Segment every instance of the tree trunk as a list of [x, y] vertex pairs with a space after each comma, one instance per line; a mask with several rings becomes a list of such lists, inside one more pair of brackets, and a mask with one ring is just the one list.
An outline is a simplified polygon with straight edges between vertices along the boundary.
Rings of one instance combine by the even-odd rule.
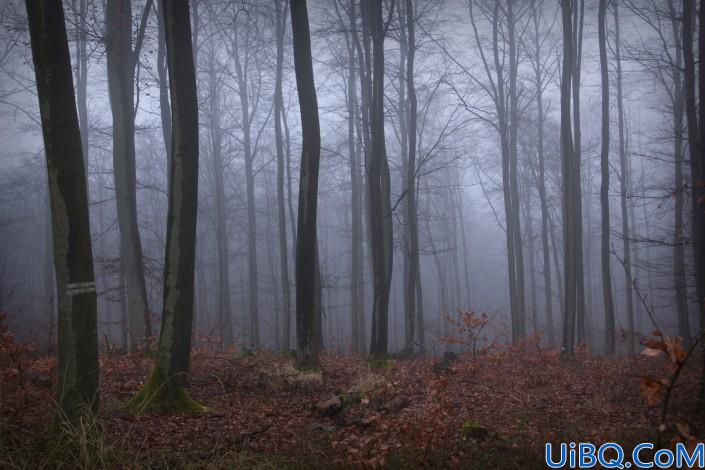
[[134, 72], [139, 50], [132, 52], [132, 23], [131, 0], [108, 0], [106, 6], [106, 44], [109, 94], [113, 121], [113, 163], [121, 254], [124, 258], [128, 303], [128, 321], [130, 348], [139, 348], [152, 333], [137, 214], [134, 126]]
[[156, 66], [157, 70], [159, 86], [159, 99], [162, 134], [166, 150], [167, 159], [167, 174], [169, 174], [169, 164], [171, 152], [171, 111], [169, 101], [168, 74], [166, 60], [166, 50], [164, 17], [162, 13], [164, 0], [158, 0], [158, 37], [157, 60]]
[[92, 254], [85, 166], [75, 100], [67, 35], [62, 4], [59, 0], [27, 0], [26, 4], [47, 165], [53, 239], [53, 247], [58, 303], [58, 328], [59, 350], [57, 375], [59, 379], [57, 398], [63, 416], [73, 421], [77, 420], [86, 405], [96, 412], [99, 398], [98, 391], [99, 372], [97, 332], [97, 306]]
[[563, 59], [561, 81], [561, 162], [563, 177], [563, 229], [564, 251], [564, 294], [563, 353], [570, 356], [574, 354], [575, 326], [578, 299], [576, 287], [577, 279], [577, 257], [575, 236], [576, 216], [575, 209], [574, 166], [573, 143], [571, 120], [571, 89], [573, 65], [573, 58], [572, 7], [571, 0], [561, 0], [563, 32]]
[[43, 285], [47, 327], [47, 355], [53, 355], [54, 351], [53, 347], [55, 339], [55, 320], [56, 314], [55, 310], [56, 286], [53, 261], [52, 213], [51, 202], [48, 197], [46, 204], [45, 222], [44, 233], [44, 248]]
[[[414, 325], [415, 317], [417, 313], [416, 304], [417, 300], [416, 287], [420, 285], [419, 272], [419, 239], [417, 199], [416, 180], [417, 176], [416, 167], [417, 127], [417, 106], [416, 88], [414, 83], [416, 42], [415, 33], [415, 12], [412, 0], [406, 0], [406, 20], [408, 51], [406, 75], [406, 81], [408, 105], [407, 111], [408, 127], [408, 140], [407, 185], [407, 218], [409, 237], [409, 264], [406, 295], [407, 317], [410, 324], [411, 341], [413, 341], [415, 331], [423, 328], [422, 324]], [[420, 335], [416, 333], [420, 343]]]
[[[348, 23], [351, 33], [350, 37], [346, 34], [345, 38], [348, 55], [347, 105], [348, 115], [348, 149], [350, 164], [351, 190], [351, 315], [351, 347], [353, 352], [364, 353], [365, 349], [364, 314], [363, 257], [362, 212], [362, 183], [360, 153], [357, 143], [360, 138], [360, 131], [356, 131], [356, 122], [358, 111], [358, 100], [356, 87], [357, 77], [355, 47], [356, 39], [357, 17], [355, 0], [350, 0], [348, 8]], [[346, 23], [343, 18], [339, 17], [340, 27], [344, 28]]]
[[629, 220], [627, 201], [629, 189], [628, 182], [628, 158], [625, 137], [625, 119], [623, 101], [621, 55], [619, 9], [618, 2], [614, 2], [615, 36], [615, 53], [616, 67], [618, 130], [619, 134], [620, 173], [619, 177], [621, 198], [621, 207], [623, 246], [623, 257], [625, 276], [625, 293], [629, 352], [633, 353], [635, 348], [633, 292], [631, 268], [631, 252]]
[[575, 265], [576, 285], [576, 307], [577, 339], [578, 343], [586, 342], [585, 294], [583, 240], [581, 159], [582, 149], [580, 114], [581, 59], [582, 53], [584, 6], [584, 0], [579, 0], [579, 8], [576, 2], [573, 14], [573, 71], [572, 78], [574, 143], [573, 148], [573, 180], [575, 223], [573, 228], [574, 232], [575, 251], [576, 261]]
[[544, 283], [544, 299], [549, 345], [555, 344], [555, 333], [553, 317], [553, 305], [548, 223], [548, 203], [546, 191], [544, 137], [544, 114], [543, 101], [544, 73], [541, 60], [541, 48], [539, 18], [539, 12], [534, 4], [532, 11], [532, 19], [535, 37], [534, 46], [535, 50], [534, 63], [537, 107], [538, 161], [539, 172], [538, 177], [538, 189], [541, 207], [541, 229]]
[[683, 339], [683, 346], [689, 348], [692, 341], [688, 308], [688, 294], [685, 257], [685, 246], [686, 242], [683, 232], [683, 225], [684, 197], [685, 190], [683, 174], [683, 134], [684, 130], [683, 121], [683, 79], [682, 75], [683, 65], [683, 56], [681, 23], [673, 4], [673, 0], [669, 0], [668, 4], [673, 34], [673, 40], [676, 46], [676, 62], [673, 67], [673, 158], [675, 162], [674, 169], [675, 173], [674, 178], [675, 195], [673, 242], [673, 279], [678, 320], [678, 333]]
[[612, 281], [610, 259], [610, 222], [609, 189], [610, 178], [609, 173], [609, 154], [610, 136], [609, 109], [610, 105], [609, 98], [609, 82], [606, 39], [606, 24], [607, 0], [600, 0], [598, 15], [598, 33], [601, 79], [602, 120], [601, 161], [601, 187], [600, 191], [601, 213], [601, 262], [603, 299], [605, 314], [605, 353], [610, 355], [615, 353], [615, 313], [612, 286]]
[[371, 147], [366, 156], [366, 166], [369, 200], [371, 242], [372, 246], [373, 281], [373, 306], [370, 354], [375, 359], [385, 358], [387, 354], [388, 334], [388, 313], [393, 255], [392, 219], [390, 195], [390, 174], [386, 151], [384, 127], [384, 40], [385, 34], [382, 15], [382, 0], [374, 0], [363, 7], [363, 21], [372, 40], [373, 56], [373, 76], [371, 82], [372, 98], [370, 104], [370, 113]]
[[221, 333], [221, 348], [226, 349], [232, 346], [233, 342], [229, 272], [229, 250], [224, 183], [224, 176], [225, 170], [222, 157], [222, 143], [223, 131], [221, 127], [220, 92], [220, 86], [221, 77], [216, 69], [216, 63], [215, 51], [211, 48], [208, 60], [209, 98], [209, 126], [213, 167], [215, 215], [215, 225], [218, 269], [218, 309], [219, 329]]
[[277, 195], [280, 271], [282, 291], [282, 305], [284, 329], [282, 347], [286, 350], [290, 348], [291, 327], [291, 306], [289, 276], [285, 195], [284, 179], [285, 175], [285, 161], [282, 130], [283, 104], [282, 81], [286, 9], [282, 0], [275, 0], [276, 20], [276, 41], [277, 47], [274, 101], [274, 110], [275, 132], [277, 163]]
[[514, 343], [525, 336], [525, 278], [524, 261], [521, 230], [518, 179], [518, 167], [517, 138], [519, 123], [518, 98], [517, 90], [518, 58], [516, 43], [514, 8], [514, 0], [508, 0], [506, 9], [509, 56], [509, 122], [508, 127], [509, 139], [509, 172], [511, 207], [510, 216], [512, 220], [512, 234], [514, 249], [514, 265], [516, 284], [516, 310], [513, 314], [512, 335]]
[[185, 388], [189, 366], [193, 314], [198, 188], [198, 163], [199, 155], [198, 108], [188, 0], [171, 0], [163, 4], [163, 9], [172, 112], [172, 126], [171, 155], [165, 260], [162, 322], [155, 365], [147, 382], [127, 406], [139, 414], [149, 410], [202, 411], [203, 407], [191, 399]]
[[254, 168], [254, 158], [251, 140], [251, 131], [252, 119], [256, 110], [250, 107], [248, 67], [248, 62], [250, 31], [250, 22], [246, 23], [245, 33], [246, 43], [244, 48], [245, 60], [245, 68], [241, 62], [240, 55], [237, 18], [234, 23], [233, 42], [234, 62], [238, 85], [238, 91], [242, 117], [243, 147], [245, 167], [248, 231], [248, 248], [247, 252], [248, 264], [248, 280], [250, 327], [250, 343], [253, 348], [259, 348], [259, 298], [258, 275], [256, 211]]
[[317, 100], [312, 63], [311, 44], [306, 0], [291, 0], [290, 8], [293, 36], [293, 50], [303, 138], [300, 177], [296, 255], [296, 309], [297, 331], [297, 361], [300, 367], [318, 367], [318, 350], [315, 345], [314, 336], [316, 285], [316, 238], [318, 181], [320, 154], [320, 129]]
[[[705, 211], [702, 204], [705, 199], [705, 148], [701, 148], [701, 139], [705, 138], [702, 133], [705, 129], [705, 104], [702, 99], [696, 110], [696, 80], [695, 61], [693, 48], [694, 20], [696, 8], [694, 0], [683, 0], [683, 51], [685, 68], [684, 77], [685, 104], [688, 128], [688, 138], [691, 167], [692, 207], [693, 214], [692, 225], [692, 243], [694, 254], [694, 263], [696, 294], [696, 304], [698, 308], [700, 330], [705, 332]], [[699, 93], [705, 93], [705, 79], [702, 75], [705, 71], [705, 66], [702, 62], [705, 58], [705, 51], [699, 50], [699, 72], [698, 89]], [[705, 359], [703, 359], [703, 368], [702, 381], [699, 394], [700, 408], [705, 410]], [[705, 26], [705, 20], [702, 2], [700, 8], [700, 27]], [[705, 34], [700, 33], [699, 38], [699, 49], [705, 47]]]

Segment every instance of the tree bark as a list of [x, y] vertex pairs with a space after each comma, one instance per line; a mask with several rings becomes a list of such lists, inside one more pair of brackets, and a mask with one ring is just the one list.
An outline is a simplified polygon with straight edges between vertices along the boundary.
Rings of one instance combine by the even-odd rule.
[[626, 146], [625, 128], [625, 120], [623, 99], [620, 30], [619, 9], [618, 2], [614, 2], [613, 11], [615, 22], [615, 47], [618, 125], [619, 139], [620, 173], [619, 177], [620, 187], [623, 246], [623, 256], [625, 276], [625, 294], [629, 352], [633, 354], [635, 347], [635, 338], [632, 276], [631, 271], [631, 250], [629, 220], [627, 201], [629, 189], [628, 182], [628, 158]]
[[587, 340], [586, 323], [585, 300], [584, 261], [583, 245], [582, 188], [581, 168], [582, 150], [580, 107], [581, 61], [583, 36], [584, 0], [576, 0], [573, 15], [573, 70], [572, 79], [574, 140], [573, 151], [573, 180], [575, 223], [573, 228], [574, 232], [576, 263], [576, 306], [577, 340], [579, 344]]
[[61, 0], [27, 0], [26, 4], [47, 165], [53, 239], [54, 266], [57, 284], [59, 353], [57, 371], [59, 379], [57, 398], [63, 416], [73, 421], [77, 420], [86, 406], [96, 412], [99, 398], [98, 391], [99, 373], [97, 331], [97, 305], [90, 230], [86, 176], [73, 84], [67, 34]]
[[290, 346], [291, 328], [291, 303], [289, 277], [286, 214], [284, 179], [285, 179], [285, 158], [283, 144], [282, 126], [283, 108], [282, 77], [283, 67], [286, 8], [281, 0], [275, 0], [276, 20], [276, 42], [277, 46], [275, 87], [274, 98], [274, 110], [275, 132], [277, 163], [277, 192], [280, 271], [282, 291], [282, 303], [284, 328], [282, 345], [284, 350], [288, 350]]
[[576, 217], [575, 210], [575, 189], [573, 143], [571, 116], [571, 90], [573, 66], [572, 0], [561, 0], [561, 6], [563, 30], [563, 58], [561, 80], [561, 164], [563, 176], [563, 229], [564, 251], [564, 294], [563, 353], [570, 356], [574, 354], [575, 324], [577, 309], [577, 258], [575, 236]]
[[390, 174], [386, 151], [384, 127], [384, 25], [382, 15], [382, 0], [376, 0], [364, 4], [363, 13], [363, 21], [372, 41], [372, 49], [373, 75], [371, 79], [370, 128], [371, 146], [366, 155], [366, 168], [368, 185], [373, 274], [373, 304], [370, 354], [375, 359], [382, 359], [386, 357], [388, 344], [388, 315], [393, 255], [393, 247], [392, 220], [390, 194]]
[[168, 74], [166, 60], [166, 47], [164, 17], [162, 13], [163, 9], [164, 0], [158, 0], [158, 37], [157, 60], [156, 66], [157, 70], [159, 86], [159, 94], [160, 114], [162, 130], [162, 134], [166, 150], [167, 159], [167, 174], [169, 174], [169, 164], [171, 152], [171, 112], [169, 100]]
[[602, 289], [605, 314], [605, 353], [610, 355], [615, 353], [615, 317], [610, 258], [610, 222], [609, 189], [610, 180], [609, 171], [609, 154], [610, 136], [609, 109], [610, 105], [609, 96], [609, 74], [607, 58], [606, 33], [607, 0], [600, 0], [598, 15], [598, 33], [601, 79], [602, 120], [601, 155], [601, 186], [600, 191], [601, 213], [601, 257]]
[[293, 36], [293, 50], [303, 138], [302, 149], [298, 213], [296, 256], [296, 308], [297, 330], [297, 361], [300, 367], [318, 367], [318, 352], [314, 339], [316, 272], [316, 239], [318, 180], [320, 155], [320, 129], [317, 100], [312, 63], [311, 44], [306, 0], [291, 0], [290, 8]]
[[246, 43], [244, 48], [245, 58], [245, 66], [241, 63], [239, 46], [238, 17], [234, 21], [233, 44], [233, 51], [235, 67], [238, 84], [238, 91], [241, 108], [242, 118], [243, 146], [245, 165], [248, 231], [248, 248], [247, 252], [248, 264], [248, 280], [250, 327], [250, 343], [253, 348], [259, 348], [259, 298], [257, 244], [256, 203], [255, 197], [254, 158], [251, 139], [251, 127], [255, 109], [251, 110], [249, 92], [248, 61], [250, 33], [250, 22], [246, 22], [245, 33]]
[[218, 269], [218, 313], [219, 327], [221, 334], [221, 348], [226, 349], [232, 346], [233, 342], [229, 268], [229, 249], [224, 182], [225, 169], [222, 156], [222, 149], [223, 131], [221, 127], [220, 93], [221, 89], [221, 77], [216, 69], [216, 62], [215, 51], [211, 48], [208, 58], [209, 98], [209, 125], [213, 171], [215, 214], [215, 225]]
[[120, 249], [124, 264], [127, 288], [128, 323], [130, 348], [140, 347], [152, 334], [150, 316], [138, 224], [137, 210], [134, 126], [134, 73], [139, 49], [132, 51], [132, 17], [130, 0], [108, 0], [106, 6], [106, 44], [109, 94], [113, 121], [113, 163], [118, 223], [120, 234]]
[[549, 345], [555, 344], [555, 334], [553, 314], [552, 278], [551, 274], [548, 219], [548, 203], [546, 191], [544, 130], [545, 124], [543, 101], [544, 75], [541, 58], [541, 51], [539, 11], [534, 3], [532, 10], [532, 20], [534, 28], [534, 67], [536, 88], [537, 112], [537, 139], [538, 167], [539, 171], [537, 184], [541, 207], [541, 229], [543, 264], [544, 290], [544, 301], [548, 334]]
[[409, 332], [411, 341], [413, 341], [415, 330], [423, 327], [423, 325], [415, 325], [416, 308], [416, 286], [420, 284], [419, 273], [419, 237], [416, 181], [417, 177], [416, 166], [417, 128], [417, 105], [416, 89], [414, 81], [416, 44], [415, 29], [415, 12], [412, 0], [406, 0], [406, 20], [408, 51], [406, 67], [406, 82], [408, 105], [407, 111], [408, 125], [408, 140], [407, 183], [407, 218], [409, 237], [409, 264], [406, 295], [405, 300], [407, 319], [410, 324]]
[[185, 388], [189, 366], [193, 316], [198, 187], [199, 136], [198, 127], [198, 108], [188, 0], [170, 0], [163, 3], [167, 59], [170, 88], [172, 128], [167, 225], [167, 236], [165, 256], [162, 322], [155, 364], [148, 381], [127, 405], [138, 414], [150, 410], [203, 411], [203, 407], [191, 399]]

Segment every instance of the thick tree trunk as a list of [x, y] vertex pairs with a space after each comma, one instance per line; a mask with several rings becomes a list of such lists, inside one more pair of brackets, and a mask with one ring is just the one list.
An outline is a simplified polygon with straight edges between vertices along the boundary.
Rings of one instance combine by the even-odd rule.
[[598, 16], [598, 33], [601, 79], [602, 121], [601, 160], [601, 186], [600, 191], [601, 213], [601, 263], [603, 299], [605, 314], [605, 354], [615, 354], [615, 313], [612, 286], [612, 281], [610, 259], [610, 222], [609, 189], [610, 178], [609, 173], [609, 154], [610, 136], [609, 109], [610, 105], [609, 98], [609, 74], [607, 58], [606, 33], [606, 26], [607, 0], [600, 0]]
[[199, 154], [198, 109], [188, 0], [171, 0], [163, 3], [168, 68], [172, 109], [172, 130], [166, 251], [165, 258], [162, 322], [155, 365], [147, 382], [127, 405], [138, 414], [150, 410], [202, 411], [203, 407], [192, 400], [185, 389], [189, 367], [193, 314], [198, 188], [198, 164]]
[[113, 121], [113, 165], [121, 251], [124, 261], [127, 289], [128, 321], [130, 348], [140, 347], [152, 333], [139, 230], [137, 212], [134, 124], [134, 74], [137, 57], [132, 48], [132, 23], [131, 0], [108, 0], [106, 7], [106, 44], [109, 94]]
[[85, 404], [96, 412], [98, 405], [98, 383], [99, 375], [97, 329], [97, 306], [92, 254], [85, 166], [75, 100], [67, 35], [61, 0], [27, 0], [26, 4], [47, 165], [53, 239], [54, 265], [57, 285], [59, 354], [57, 375], [59, 379], [57, 398], [62, 415], [73, 421], [77, 420]]
[[373, 273], [373, 304], [370, 355], [376, 359], [385, 358], [387, 354], [388, 336], [388, 312], [391, 284], [393, 253], [392, 220], [390, 194], [390, 174], [386, 151], [384, 127], [384, 40], [385, 34], [382, 15], [382, 0], [374, 0], [363, 7], [363, 21], [372, 39], [373, 57], [373, 74], [371, 82], [372, 98], [370, 104], [371, 147], [366, 156], [366, 165], [369, 202]]
[[317, 212], [318, 181], [320, 154], [320, 129], [317, 100], [312, 63], [311, 44], [306, 0], [291, 0], [290, 8], [293, 36], [293, 48], [297, 87], [302, 124], [302, 149], [299, 197], [296, 254], [296, 308], [297, 330], [297, 361], [300, 367], [318, 367], [318, 351], [314, 339], [316, 272], [316, 234]]
[[[702, 133], [705, 129], [705, 100], [700, 100], [699, 107], [696, 109], [696, 79], [695, 60], [693, 48], [694, 42], [694, 20], [696, 8], [694, 0], [683, 0], [683, 52], [685, 69], [684, 78], [685, 104], [688, 128], [688, 139], [691, 168], [692, 208], [693, 213], [692, 224], [692, 243], [694, 255], [694, 263], [696, 295], [696, 304], [698, 308], [699, 324], [701, 332], [705, 331], [705, 211], [703, 207], [705, 196], [705, 145], [701, 146], [701, 139], [705, 139]], [[699, 35], [699, 70], [698, 90], [700, 94], [705, 93], [705, 64], [702, 63], [705, 58], [705, 53], [702, 49], [705, 45], [705, 35], [701, 32], [705, 24], [705, 13], [701, 2], [699, 15], [701, 31]], [[705, 359], [704, 357], [702, 380], [699, 394], [700, 408], [705, 410]]]

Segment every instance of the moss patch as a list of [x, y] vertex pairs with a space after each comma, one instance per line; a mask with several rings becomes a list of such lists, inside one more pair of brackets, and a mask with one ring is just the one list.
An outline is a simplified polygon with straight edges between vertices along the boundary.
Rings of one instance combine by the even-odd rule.
[[460, 430], [460, 434], [463, 438], [482, 439], [488, 437], [489, 433], [488, 429], [480, 424], [474, 421], [465, 421], [462, 425]]
[[372, 356], [368, 359], [368, 366], [373, 369], [380, 369], [389, 370], [394, 367], [394, 361], [390, 359], [386, 358], [379, 358]]
[[157, 412], [165, 412], [169, 411], [182, 412], [205, 412], [207, 408], [201, 405], [191, 398], [187, 390], [180, 386], [175, 385], [172, 381], [168, 380], [164, 371], [160, 366], [155, 366], [147, 381], [133, 398], [127, 402], [126, 407], [136, 415], [140, 415], [150, 411]]

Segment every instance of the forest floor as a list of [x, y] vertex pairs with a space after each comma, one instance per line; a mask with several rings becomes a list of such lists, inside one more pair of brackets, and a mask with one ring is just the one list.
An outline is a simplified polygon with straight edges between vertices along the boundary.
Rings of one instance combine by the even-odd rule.
[[[649, 379], [668, 382], [670, 375], [668, 355], [606, 358], [581, 351], [571, 360], [561, 359], [558, 350], [540, 348], [530, 340], [523, 345], [503, 348], [475, 359], [462, 353], [457, 361], [446, 363], [431, 358], [397, 359], [371, 367], [367, 361], [351, 355], [324, 354], [321, 373], [296, 371], [292, 359], [264, 352], [248, 355], [197, 349], [193, 352], [189, 387], [192, 397], [207, 407], [206, 413], [131, 415], [123, 406], [146, 379], [153, 361], [142, 355], [101, 354], [101, 406], [97, 416], [85, 419], [79, 426], [56, 432], [53, 395], [55, 360], [26, 351], [5, 357], [0, 366], [0, 468], [352, 468], [356, 467], [518, 469], [544, 468], [544, 442], [619, 442], [628, 449], [640, 441], [658, 441], [662, 395], [648, 397]], [[705, 420], [694, 413], [697, 387], [696, 358], [692, 358], [673, 390], [662, 442], [668, 442], [687, 422], [690, 434], [705, 436]]]

